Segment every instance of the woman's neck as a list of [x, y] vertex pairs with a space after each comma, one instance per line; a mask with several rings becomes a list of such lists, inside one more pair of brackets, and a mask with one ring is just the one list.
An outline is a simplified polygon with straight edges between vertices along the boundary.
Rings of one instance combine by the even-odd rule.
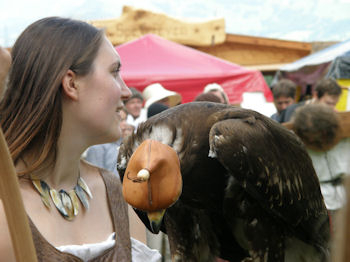
[[55, 164], [55, 167], [51, 168], [51, 170], [47, 170], [48, 173], [45, 180], [52, 188], [59, 189], [69, 190], [73, 189], [77, 182], [78, 178], [81, 174], [80, 167], [80, 157], [73, 159], [68, 157], [61, 159], [58, 158]]
[[[61, 149], [62, 150], [58, 150], [55, 162], [51, 165], [46, 165], [43, 162], [42, 168], [29, 174], [31, 177], [35, 177], [40, 178], [46, 182], [50, 187], [58, 190], [62, 189], [69, 190], [73, 189], [77, 182], [79, 176], [84, 176], [84, 171], [80, 171], [80, 158], [81, 156], [79, 152], [67, 152]], [[35, 154], [28, 154], [16, 164], [16, 171], [18, 172], [27, 169], [29, 164], [33, 162], [30, 156], [37, 155]]]
[[80, 159], [82, 154], [87, 147], [81, 139], [68, 134], [65, 132], [61, 132], [61, 134], [57, 144], [57, 153], [56, 158], [55, 165], [52, 169], [50, 174], [48, 174], [46, 182], [52, 187], [58, 189], [62, 189], [69, 190], [73, 188], [76, 184], [79, 176], [84, 177], [84, 173], [80, 168]]

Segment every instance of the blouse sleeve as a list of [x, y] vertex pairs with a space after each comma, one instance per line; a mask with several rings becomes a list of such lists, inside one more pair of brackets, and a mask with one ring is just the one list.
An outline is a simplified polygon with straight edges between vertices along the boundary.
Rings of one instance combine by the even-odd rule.
[[151, 249], [141, 242], [133, 238], [131, 238], [132, 252], [132, 262], [142, 262], [146, 261], [151, 262], [160, 262], [161, 260], [161, 256], [158, 250], [152, 249]]

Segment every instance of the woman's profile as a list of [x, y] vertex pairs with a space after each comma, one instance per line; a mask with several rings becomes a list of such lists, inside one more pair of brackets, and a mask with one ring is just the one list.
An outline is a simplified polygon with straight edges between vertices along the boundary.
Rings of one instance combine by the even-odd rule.
[[[37, 21], [26, 28], [17, 40], [12, 49], [12, 62], [6, 91], [0, 105], [0, 122], [14, 162], [26, 211], [28, 216], [38, 260], [45, 261], [142, 261], [142, 253], [155, 260], [159, 258], [159, 254], [130, 239], [127, 207], [121, 195], [121, 185], [118, 177], [106, 170], [96, 167], [81, 159], [81, 155], [89, 146], [116, 141], [121, 135], [120, 123], [123, 100], [128, 98], [131, 93], [120, 76], [121, 62], [119, 56], [102, 31], [84, 22], [56, 17], [49, 17]], [[3, 209], [0, 204], [0, 261], [15, 261]]]

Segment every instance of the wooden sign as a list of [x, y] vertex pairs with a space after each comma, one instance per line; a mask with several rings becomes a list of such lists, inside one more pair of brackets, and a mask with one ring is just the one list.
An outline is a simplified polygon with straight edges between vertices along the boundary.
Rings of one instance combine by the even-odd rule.
[[170, 17], [164, 14], [147, 11], [148, 10], [138, 9], [128, 6], [124, 6], [122, 14], [119, 18], [114, 19], [87, 21], [91, 24], [99, 28], [104, 28], [107, 36], [113, 45], [118, 45], [138, 38], [146, 34], [154, 34], [175, 42], [187, 45], [198, 46], [208, 46], [225, 42], [226, 37], [225, 26], [225, 21], [223, 18], [201, 22], [190, 22], [184, 21]]

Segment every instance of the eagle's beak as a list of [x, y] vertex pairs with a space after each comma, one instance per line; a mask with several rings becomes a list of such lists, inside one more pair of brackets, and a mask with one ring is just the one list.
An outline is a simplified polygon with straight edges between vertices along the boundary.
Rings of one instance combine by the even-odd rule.
[[147, 212], [148, 220], [149, 218], [151, 228], [153, 233], [158, 234], [160, 229], [163, 218], [165, 212], [165, 208], [164, 210], [149, 212]]

